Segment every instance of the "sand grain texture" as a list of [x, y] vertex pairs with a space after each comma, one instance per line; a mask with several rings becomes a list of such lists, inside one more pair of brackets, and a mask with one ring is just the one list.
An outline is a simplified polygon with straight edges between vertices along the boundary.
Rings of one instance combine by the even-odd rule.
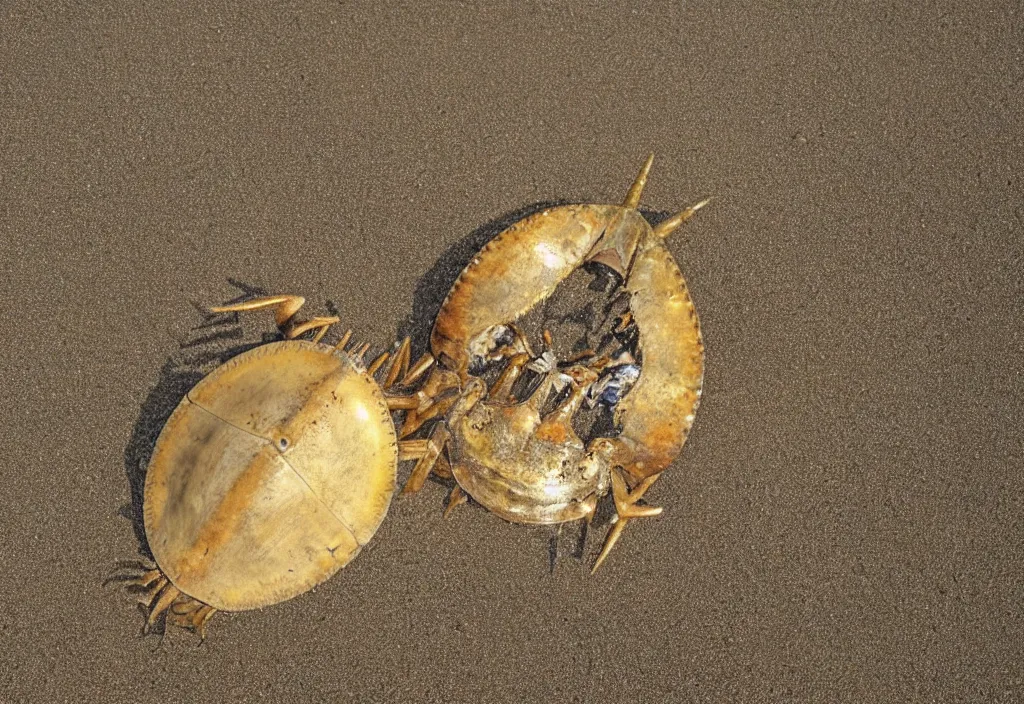
[[[1021, 701], [1024, 697], [1021, 332], [1024, 129], [1024, 19], [1018, 2], [819, 5], [778, 9], [740, 3], [519, 3], [502, 8], [467, 4], [279, 3], [258, 10], [173, 2], [39, 6], [16, 0], [0, 7], [0, 340], [5, 382], [0, 397], [4, 475], [0, 521], [0, 702], [257, 701]], [[548, 567], [549, 530], [512, 526], [472, 506], [442, 521], [443, 487], [430, 483], [418, 498], [398, 501], [364, 554], [315, 592], [269, 610], [213, 619], [205, 646], [183, 632], [140, 640], [141, 619], [129, 601], [100, 582], [117, 561], [137, 555], [131, 494], [162, 422], [203, 368], [272, 329], [269, 315], [204, 328], [201, 308], [240, 296], [243, 286], [306, 295], [311, 315], [335, 308], [359, 338], [382, 348], [402, 331], [425, 341], [431, 315], [459, 268], [500, 222], [542, 201], [619, 201], [648, 150], [658, 153], [643, 203], [658, 213], [717, 197], [671, 244], [697, 302], [708, 348], [705, 398], [682, 456], [649, 495], [666, 513], [632, 526], [595, 579], [570, 555]]]

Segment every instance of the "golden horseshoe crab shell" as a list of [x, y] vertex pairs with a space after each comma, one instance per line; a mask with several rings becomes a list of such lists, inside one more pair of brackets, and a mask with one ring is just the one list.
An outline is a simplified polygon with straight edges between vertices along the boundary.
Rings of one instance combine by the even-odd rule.
[[257, 608], [288, 600], [324, 581], [350, 561], [373, 536], [387, 512], [396, 482], [397, 449], [393, 425], [380, 388], [344, 354], [325, 345], [296, 340], [267, 344], [234, 358], [200, 381], [181, 402], [165, 426], [156, 445], [146, 479], [144, 512], [146, 531], [154, 557], [170, 581], [183, 592], [218, 609], [233, 611]]
[[[429, 422], [435, 423], [418, 453], [404, 456], [418, 461], [403, 491], [416, 493], [431, 472], [455, 478], [448, 511], [470, 498], [507, 520], [523, 523], [556, 523], [593, 517], [600, 497], [612, 493], [617, 519], [593, 568], [600, 566], [631, 519], [658, 515], [662, 509], [638, 502], [680, 452], [695, 418], [703, 381], [704, 348], [697, 314], [684, 277], [663, 241], [709, 202], [705, 199], [652, 227], [637, 209], [654, 156], [647, 159], [621, 205], [569, 205], [545, 209], [510, 226], [489, 242], [458, 276], [435, 319], [430, 352], [414, 365], [411, 378], [434, 366], [424, 383], [403, 402], [408, 409], [398, 435], [404, 439]], [[620, 290], [628, 295], [629, 307], [617, 331], [635, 339], [610, 355], [593, 350], [563, 363], [537, 356], [515, 322], [547, 298], [574, 271], [588, 263], [601, 263], [621, 276]], [[612, 388], [613, 431], [583, 443], [571, 422], [582, 402], [602, 398]], [[541, 376], [528, 398], [517, 398], [512, 387], [525, 369]], [[474, 369], [502, 363], [501, 375], [489, 387]], [[552, 392], [563, 395], [554, 410], [542, 411]]]
[[[382, 389], [361, 363], [361, 355], [313, 341], [291, 339], [262, 345], [225, 362], [193, 387], [168, 419], [156, 443], [145, 481], [144, 518], [146, 534], [156, 564], [126, 584], [144, 590], [141, 600], [148, 605], [147, 631], [163, 613], [169, 623], [204, 633], [205, 623], [216, 610], [238, 611], [265, 607], [294, 597], [318, 585], [352, 560], [373, 536], [386, 515], [395, 489], [398, 452], [395, 430]], [[302, 303], [298, 297], [276, 297], [228, 309], [241, 310], [274, 305], [285, 299], [295, 310]], [[278, 315], [287, 338], [315, 327], [289, 324], [290, 315]], [[315, 319], [321, 336], [333, 319]]]

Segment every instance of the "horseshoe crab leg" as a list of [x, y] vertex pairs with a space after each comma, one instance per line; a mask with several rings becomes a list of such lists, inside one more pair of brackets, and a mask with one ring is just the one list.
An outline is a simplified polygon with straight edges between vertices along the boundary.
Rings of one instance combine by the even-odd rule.
[[413, 470], [402, 491], [403, 494], [414, 493], [419, 491], [433, 468], [445, 444], [452, 435], [444, 423], [440, 423], [434, 429], [426, 443], [423, 453]]
[[350, 328], [343, 335], [342, 337], [335, 346], [335, 349], [342, 351], [344, 351], [352, 336], [353, 332]]
[[621, 333], [626, 331], [633, 323], [633, 317], [631, 312], [626, 311], [621, 317], [613, 329], [613, 333]]
[[418, 421], [422, 424], [439, 416], [443, 416], [458, 400], [459, 394], [453, 390], [450, 390], [426, 408], [421, 410], [417, 409]]
[[[399, 461], [419, 460], [431, 451], [430, 439], [417, 439], [413, 440], [402, 440], [398, 442], [399, 456]], [[444, 453], [439, 453], [431, 469], [433, 473], [443, 478], [451, 478], [451, 470], [450, 465], [445, 457]]]
[[399, 461], [418, 460], [426, 454], [428, 447], [428, 439], [417, 439], [415, 440], [407, 440], [399, 441], [398, 445], [399, 453], [398, 457]]
[[418, 400], [417, 405], [409, 409], [398, 432], [399, 438], [407, 437], [419, 429], [430, 416], [425, 416], [429, 408], [440, 400], [444, 394], [454, 390], [457, 396], [460, 383], [457, 375], [440, 367], [435, 367], [424, 383], [422, 387], [412, 395]]
[[523, 370], [531, 360], [531, 355], [524, 352], [516, 355], [511, 358], [508, 364], [492, 387], [489, 393], [489, 399], [496, 401], [506, 401], [510, 400], [512, 388], [521, 375]]
[[293, 339], [310, 330], [318, 330], [312, 339], [313, 343], [321, 341], [330, 326], [340, 321], [337, 316], [325, 317], [316, 317], [301, 323], [294, 322], [294, 317], [305, 302], [304, 297], [291, 295], [279, 295], [259, 298], [232, 305], [212, 307], [210, 311], [215, 313], [248, 311], [269, 308], [275, 308], [275, 321], [278, 327], [287, 339]]
[[167, 622], [172, 625], [191, 630], [200, 636], [200, 642], [204, 641], [206, 636], [206, 625], [210, 618], [216, 613], [217, 609], [192, 598], [183, 596], [173, 603], [167, 612]]
[[156, 623], [162, 613], [180, 596], [181, 592], [172, 584], [168, 582], [152, 607], [146, 621], [144, 628], [144, 633], [147, 633]]
[[618, 519], [609, 533], [602, 549], [591, 571], [593, 575], [603, 563], [621, 535], [629, 520], [636, 518], [657, 516], [663, 511], [662, 507], [640, 506], [636, 504], [661, 474], [653, 475], [645, 479], [633, 490], [629, 491], [620, 470], [614, 469], [611, 475], [614, 500]]
[[403, 386], [409, 385], [414, 383], [433, 366], [435, 360], [432, 354], [426, 352], [413, 364], [409, 368], [407, 372], [400, 382]]
[[217, 612], [217, 609], [209, 605], [205, 605], [197, 610], [193, 616], [192, 621], [193, 629], [199, 634], [201, 643], [206, 637], [206, 626], [211, 617]]
[[143, 606], [146, 612], [146, 620], [143, 630], [144, 634], [149, 632], [166, 612], [167, 623], [197, 630], [198, 626], [203, 626], [215, 609], [179, 591], [156, 565], [140, 564], [142, 571], [136, 575], [114, 576], [110, 580], [119, 581], [123, 587], [129, 590]]
[[452, 436], [448, 423], [457, 422], [487, 393], [486, 384], [481, 380], [473, 378], [461, 392], [456, 395], [446, 418], [436, 425], [425, 445], [417, 441], [400, 441], [400, 443], [417, 443], [406, 447], [411, 448], [407, 453], [408, 459], [414, 459], [416, 455], [420, 455], [416, 465], [413, 470], [402, 491], [403, 494], [419, 492], [432, 470], [440, 476], [451, 476], [451, 469], [441, 452]]
[[[537, 427], [534, 432], [536, 437], [557, 443], [564, 442], [570, 433], [572, 419], [583, 402], [589, 386], [598, 378], [598, 374], [583, 366], [576, 366], [567, 370], [571, 389], [567, 397], [557, 406], [542, 418], [542, 422]], [[558, 371], [552, 371], [551, 375], [559, 375]]]
[[158, 568], [143, 571], [141, 574], [136, 573], [124, 575], [116, 574], [109, 577], [104, 583], [119, 582], [122, 587], [148, 587], [155, 581], [162, 577], [162, 573]]
[[385, 400], [388, 406], [389, 410], [407, 410], [411, 411], [417, 409], [421, 404], [421, 400], [417, 394], [402, 396], [387, 396]]
[[374, 360], [367, 368], [367, 374], [372, 376], [386, 363], [390, 356], [390, 352], [384, 352]]
[[153, 581], [149, 587], [136, 595], [137, 601], [148, 608], [152, 608], [158, 596], [168, 584], [167, 578], [161, 573], [157, 580]]
[[410, 352], [410, 338], [406, 336], [399, 348], [395, 353], [394, 358], [382, 386], [385, 390], [391, 387], [402, 374], [408, 372], [408, 363]]
[[453, 479], [450, 462], [448, 460], [445, 452], [440, 452], [431, 470], [434, 475], [443, 479]]

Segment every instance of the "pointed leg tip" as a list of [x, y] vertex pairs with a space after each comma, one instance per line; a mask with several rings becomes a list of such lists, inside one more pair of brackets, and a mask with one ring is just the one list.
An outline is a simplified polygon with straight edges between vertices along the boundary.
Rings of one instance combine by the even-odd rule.
[[662, 513], [663, 507], [657, 507], [646, 505], [631, 504], [619, 515], [624, 518], [646, 518], [658, 516]]
[[629, 520], [626, 518], [620, 518], [613, 526], [606, 537], [604, 545], [599, 555], [591, 572], [592, 575], [603, 563], [615, 545]]
[[454, 510], [454, 509], [467, 502], [467, 497], [460, 485], [456, 484], [451, 493], [445, 510], [443, 514], [443, 519], [448, 519]]

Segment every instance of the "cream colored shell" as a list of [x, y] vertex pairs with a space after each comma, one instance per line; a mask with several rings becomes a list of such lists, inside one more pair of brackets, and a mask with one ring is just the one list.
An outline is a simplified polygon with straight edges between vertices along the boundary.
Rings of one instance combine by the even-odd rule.
[[158, 565], [179, 590], [218, 609], [232, 611], [262, 607], [292, 598], [321, 583], [349, 562], [373, 536], [388, 510], [396, 483], [397, 445], [394, 427], [380, 387], [341, 350], [300, 340], [266, 344], [230, 360], [199, 382], [180, 403], [161, 432], [147, 473], [144, 510], [147, 538]]

